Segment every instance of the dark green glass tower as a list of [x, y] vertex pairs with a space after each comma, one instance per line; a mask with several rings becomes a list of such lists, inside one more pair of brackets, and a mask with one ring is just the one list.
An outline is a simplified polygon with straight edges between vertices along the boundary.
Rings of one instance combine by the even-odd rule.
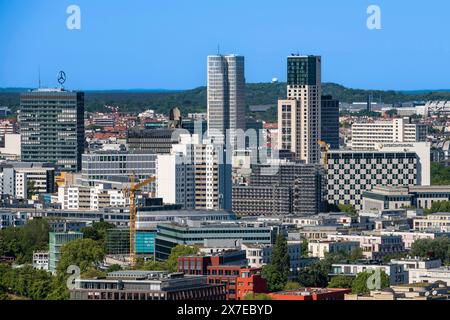
[[317, 85], [317, 56], [290, 56], [287, 63], [288, 85]]

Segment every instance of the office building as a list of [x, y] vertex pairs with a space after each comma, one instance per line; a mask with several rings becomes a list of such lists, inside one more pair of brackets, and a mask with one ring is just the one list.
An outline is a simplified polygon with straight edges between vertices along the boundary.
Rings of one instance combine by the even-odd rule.
[[238, 214], [244, 216], [276, 215], [285, 215], [292, 214], [293, 210], [293, 203], [292, 188], [273, 184], [275, 185], [260, 186], [250, 185], [233, 185], [232, 190], [232, 210]]
[[62, 233], [50, 232], [49, 235], [49, 271], [55, 274], [57, 267], [58, 263], [60, 259], [61, 253], [61, 247], [66, 244], [72, 241], [83, 238], [83, 233], [79, 232], [66, 232]]
[[18, 118], [21, 130], [22, 145], [21, 156], [23, 162], [48, 162], [56, 164], [63, 171], [81, 171], [81, 157], [84, 151], [85, 138], [84, 131], [84, 92], [72, 92], [61, 89], [38, 89], [21, 94], [20, 99], [20, 112]]
[[328, 144], [331, 149], [339, 149], [339, 130], [340, 126], [339, 121], [339, 100], [334, 99], [331, 95], [321, 96], [321, 140]]
[[0, 165], [0, 194], [6, 194], [21, 199], [28, 199], [28, 194], [37, 195], [37, 194], [54, 193], [55, 191], [55, 166], [50, 163], [38, 163], [16, 162], [7, 162]]
[[108, 207], [125, 207], [128, 203], [128, 198], [121, 189], [113, 189], [109, 186], [100, 184], [93, 187], [85, 186], [79, 186], [75, 185], [59, 187], [58, 190], [58, 203], [60, 203], [63, 210], [83, 210], [87, 211], [91, 210], [96, 211]]
[[[208, 132], [209, 136], [214, 138], [218, 143], [225, 143], [225, 138], [229, 138], [231, 143], [234, 145], [235, 131], [240, 129], [245, 131], [246, 122], [245, 81], [245, 60], [243, 56], [235, 55], [213, 55], [208, 57], [208, 75], [207, 112]], [[230, 130], [230, 137], [226, 137], [227, 130]]]
[[127, 146], [129, 151], [135, 152], [139, 152], [149, 154], [169, 154], [171, 151], [172, 145], [178, 143], [176, 131], [180, 129], [168, 128], [155, 128], [153, 129], [132, 129], [127, 132]]
[[231, 250], [212, 254], [203, 254], [184, 256], [178, 258], [178, 271], [190, 275], [207, 275], [208, 283], [212, 284], [216, 284], [220, 283], [226, 285], [227, 300], [242, 300], [245, 295], [253, 293], [263, 293], [267, 292], [267, 284], [261, 275], [261, 269], [248, 267], [245, 265], [247, 264], [245, 251], [239, 250]]
[[21, 135], [19, 134], [12, 134], [8, 133], [3, 136], [3, 138], [0, 134], [0, 158], [4, 158], [7, 160], [20, 160], [21, 150]]
[[75, 280], [75, 288], [70, 290], [70, 300], [226, 300], [226, 295], [225, 286], [220, 284], [208, 284], [206, 276], [186, 276], [181, 273], [169, 273], [165, 271], [120, 271], [108, 273], [106, 279], [79, 279]]
[[[109, 183], [121, 188], [123, 183], [128, 183], [131, 177], [135, 176], [135, 182], [141, 181], [155, 175], [155, 169], [156, 155], [149, 152], [95, 152], [82, 155], [83, 162], [82, 171], [82, 184], [88, 186], [95, 186], [96, 184]], [[143, 190], [154, 190], [154, 185], [149, 185]]]
[[272, 215], [277, 214], [286, 215], [290, 214], [303, 215], [314, 215], [319, 213], [323, 209], [325, 188], [324, 181], [324, 176], [323, 167], [316, 165], [307, 165], [302, 163], [286, 162], [281, 162], [275, 165], [256, 165], [252, 166], [252, 173], [247, 186], [233, 185], [233, 209], [237, 214], [246, 215]]
[[[129, 228], [114, 228], [106, 230], [106, 253], [112, 255], [128, 255], [130, 247], [129, 244]], [[135, 237], [136, 250], [136, 254], [141, 255], [153, 255], [155, 251], [155, 246], [156, 230], [137, 230]]]
[[352, 141], [351, 146], [354, 151], [365, 150], [375, 150], [377, 144], [388, 144], [402, 142], [422, 142], [426, 141], [427, 135], [427, 126], [424, 124], [418, 124], [412, 123], [410, 118], [395, 118], [397, 119], [376, 121], [373, 123], [353, 123], [352, 128]]
[[[283, 100], [279, 101], [278, 115], [279, 143], [279, 148], [290, 150], [295, 153], [297, 159], [302, 160], [309, 164], [315, 164], [320, 162], [320, 153], [319, 142], [321, 135], [321, 57], [317, 56], [306, 56], [292, 55], [287, 58], [287, 100]], [[290, 145], [290, 149], [285, 147]], [[283, 147], [283, 139], [285, 144]]]
[[169, 223], [173, 221], [177, 218], [188, 220], [205, 221], [205, 222], [212, 221], [232, 221], [236, 220], [236, 216], [233, 212], [221, 210], [183, 210], [180, 205], [176, 205], [164, 204], [163, 206], [161, 199], [152, 199], [152, 201], [156, 201], [152, 205], [140, 206], [137, 209], [136, 225], [138, 230], [155, 229], [159, 223]]
[[328, 202], [335, 205], [342, 204], [351, 204], [358, 210], [363, 209], [362, 196], [364, 192], [371, 191], [374, 187], [383, 186], [406, 187], [418, 185], [422, 182], [420, 178], [426, 172], [422, 172], [419, 158], [416, 152], [408, 151], [389, 152], [379, 151], [370, 152], [370, 151], [359, 152], [353, 151], [331, 151], [328, 155], [328, 188], [327, 192]]
[[232, 183], [231, 174], [231, 166], [225, 159], [225, 151], [222, 145], [213, 144], [209, 138], [201, 141], [199, 136], [180, 135], [180, 143], [173, 146], [172, 155], [158, 155], [157, 164], [156, 182], [157, 196], [163, 198], [165, 203], [174, 204], [180, 204], [185, 209], [212, 210], [231, 210], [231, 187]]
[[241, 240], [243, 244], [250, 243], [273, 244], [278, 233], [278, 227], [268, 225], [263, 223], [241, 222], [214, 222], [196, 221], [181, 219], [175, 219], [175, 221], [169, 224], [161, 224], [157, 225], [158, 233], [156, 240], [156, 259], [161, 260], [166, 260], [170, 254], [172, 248], [179, 244], [184, 245], [198, 245], [203, 244], [205, 239], [224, 239]]
[[433, 203], [443, 201], [450, 201], [450, 187], [446, 186], [414, 186], [407, 188], [385, 186], [387, 187], [376, 187], [369, 191], [363, 192], [363, 210], [368, 211], [373, 209], [378, 210], [390, 209], [392, 210], [404, 208], [431, 209]]

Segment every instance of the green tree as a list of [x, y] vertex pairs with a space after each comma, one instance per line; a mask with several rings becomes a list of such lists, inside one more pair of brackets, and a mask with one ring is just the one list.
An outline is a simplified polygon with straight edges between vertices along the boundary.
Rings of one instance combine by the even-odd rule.
[[4, 294], [11, 294], [17, 297], [21, 297], [36, 300], [42, 300], [47, 298], [51, 290], [52, 275], [42, 270], [36, 270], [30, 264], [19, 268], [13, 268], [9, 266], [3, 265], [0, 268], [0, 285]]
[[357, 247], [352, 250], [348, 257], [349, 262], [354, 263], [352, 262], [357, 262], [359, 260], [364, 259], [364, 257], [362, 249], [359, 247]]
[[301, 287], [300, 283], [291, 281], [290, 281], [285, 285], [284, 290], [288, 291], [299, 290]]
[[417, 240], [413, 243], [411, 248], [410, 255], [425, 258], [439, 259], [446, 265], [450, 265], [450, 238], [445, 236], [444, 236], [433, 239], [421, 239]]
[[51, 291], [47, 297], [47, 300], [65, 300], [69, 299], [69, 291], [67, 285], [67, 283], [68, 275], [64, 274], [58, 274], [53, 277], [53, 279], [51, 283]]
[[244, 296], [244, 300], [255, 301], [261, 301], [268, 300], [272, 300], [272, 299], [269, 295], [261, 293], [256, 293], [258, 294], [252, 293], [250, 293]]
[[112, 272], [121, 271], [122, 269], [122, 267], [121, 266], [117, 264], [112, 264], [114, 265], [109, 266], [107, 270], [108, 273]]
[[149, 261], [144, 262], [140, 265], [135, 267], [138, 270], [159, 271], [162, 271], [169, 270], [173, 272], [176, 272], [178, 269], [178, 263], [177, 266], [177, 270], [173, 271], [173, 269], [169, 269], [167, 262], [163, 261], [163, 262], [151, 260]]
[[324, 272], [324, 270], [316, 264], [304, 268], [299, 274], [299, 278], [298, 279], [300, 284], [304, 287], [316, 287], [323, 288], [327, 286], [328, 282], [328, 273]]
[[371, 290], [375, 290], [382, 289], [389, 287], [390, 283], [389, 277], [383, 270], [378, 273], [380, 276], [379, 283], [380, 287], [372, 289], [367, 286], [372, 283], [372, 284], [377, 282], [370, 280], [374, 280], [373, 276], [376, 276], [376, 272], [372, 270], [368, 271], [362, 272], [357, 275], [352, 284], [352, 293], [357, 294], [361, 294], [361, 295], [370, 293]]
[[341, 252], [335, 253], [326, 253], [324, 259], [318, 260], [307, 266], [300, 271], [298, 280], [301, 285], [305, 287], [319, 287], [323, 288], [327, 287], [328, 283], [328, 276], [331, 270], [332, 264], [344, 262], [348, 262], [348, 255]]
[[408, 254], [407, 252], [399, 252], [401, 253], [396, 253], [388, 254], [383, 257], [383, 263], [391, 263], [389, 262], [393, 259], [400, 259], [405, 258], [409, 255]]
[[354, 206], [350, 204], [346, 205], [347, 204], [340, 204], [337, 206], [340, 211], [348, 214], [352, 216], [357, 216], [357, 212]]
[[307, 258], [309, 257], [309, 253], [308, 242], [306, 239], [304, 239], [301, 244], [300, 247], [302, 258]]
[[38, 189], [36, 187], [35, 181], [29, 180], [27, 180], [27, 199], [30, 199], [38, 193]]
[[44, 250], [48, 250], [48, 240], [50, 228], [47, 219], [32, 219], [27, 222], [25, 226], [18, 228], [14, 227], [10, 227], [0, 230], [0, 255], [16, 257], [18, 264], [31, 263], [33, 251]]
[[91, 267], [89, 267], [88, 270], [81, 274], [81, 278], [84, 279], [103, 278], [107, 277], [106, 276], [106, 273], [95, 268]]
[[352, 286], [354, 278], [352, 277], [339, 275], [339, 276], [332, 277], [328, 285], [329, 288], [352, 288]]
[[90, 226], [82, 228], [81, 232], [83, 233], [83, 237], [91, 239], [95, 241], [99, 241], [104, 247], [106, 244], [106, 234], [108, 229], [112, 229], [115, 228], [115, 225], [104, 221], [99, 221], [101, 222], [95, 222]]
[[57, 266], [57, 273], [61, 275], [66, 274], [66, 271], [69, 266], [74, 265], [79, 267], [82, 274], [87, 271], [90, 267], [96, 268], [98, 264], [102, 262], [104, 258], [105, 254], [104, 249], [99, 243], [91, 239], [77, 239], [66, 244], [62, 246], [61, 250], [60, 259]]
[[263, 267], [262, 274], [263, 278], [267, 279], [268, 286], [269, 291], [278, 291], [283, 289], [286, 285], [288, 281], [289, 274], [290, 268], [290, 261], [288, 251], [288, 246], [286, 238], [281, 233], [277, 237], [275, 244], [272, 251], [271, 263]]
[[167, 261], [167, 269], [171, 272], [177, 272], [178, 270], [178, 258], [182, 256], [198, 254], [199, 248], [195, 246], [193, 246], [177, 245], [176, 247], [172, 248], [171, 253], [168, 258]]
[[431, 164], [430, 175], [431, 173], [431, 184], [434, 185], [450, 185], [450, 167], [447, 167], [443, 164], [435, 162]]

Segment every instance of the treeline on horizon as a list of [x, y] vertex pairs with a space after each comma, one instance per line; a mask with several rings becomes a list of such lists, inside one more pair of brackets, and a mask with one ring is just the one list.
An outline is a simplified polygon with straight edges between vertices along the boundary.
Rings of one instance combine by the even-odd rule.
[[[206, 112], [207, 98], [207, 92], [206, 87], [199, 87], [194, 89], [181, 91], [89, 91], [85, 93], [85, 104], [87, 112], [107, 111], [104, 105], [119, 106], [121, 112], [141, 112], [152, 108], [155, 112], [165, 114], [174, 106], [181, 107], [183, 114], [198, 112]], [[369, 94], [373, 94], [373, 101], [389, 104], [416, 101], [443, 100], [450, 99], [450, 92], [443, 91], [415, 92], [408, 93], [397, 91], [389, 91], [352, 89], [333, 83], [323, 83], [323, 95], [331, 95], [342, 102], [366, 102]], [[256, 83], [247, 85], [247, 106], [264, 105], [272, 106], [265, 112], [248, 112], [256, 118], [268, 121], [276, 120], [276, 108], [277, 100], [286, 97], [286, 83]], [[9, 89], [0, 89], [0, 106], [9, 106], [14, 112], [18, 109], [20, 93], [27, 89], [11, 88]]]

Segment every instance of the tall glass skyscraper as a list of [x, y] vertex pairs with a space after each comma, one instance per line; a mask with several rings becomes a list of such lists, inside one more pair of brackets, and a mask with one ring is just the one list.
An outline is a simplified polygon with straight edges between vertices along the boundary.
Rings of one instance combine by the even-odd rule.
[[333, 99], [333, 97], [329, 95], [326, 95], [321, 97], [321, 140], [330, 145], [330, 149], [339, 149], [339, 100]]
[[76, 172], [81, 170], [81, 157], [84, 151], [85, 136], [84, 135], [84, 93], [67, 91], [63, 89], [37, 89], [20, 95], [20, 109], [19, 120], [21, 131], [21, 153], [22, 161], [27, 162], [49, 162], [54, 163], [63, 171]]
[[[229, 129], [233, 135], [234, 130], [241, 129], [245, 131], [246, 122], [245, 117], [246, 106], [245, 99], [245, 78], [244, 57], [236, 55], [215, 55], [213, 56], [208, 56], [208, 93], [207, 97], [208, 103], [208, 132], [210, 137], [217, 137], [216, 141], [220, 143]], [[232, 135], [229, 140], [234, 142], [234, 136]]]

